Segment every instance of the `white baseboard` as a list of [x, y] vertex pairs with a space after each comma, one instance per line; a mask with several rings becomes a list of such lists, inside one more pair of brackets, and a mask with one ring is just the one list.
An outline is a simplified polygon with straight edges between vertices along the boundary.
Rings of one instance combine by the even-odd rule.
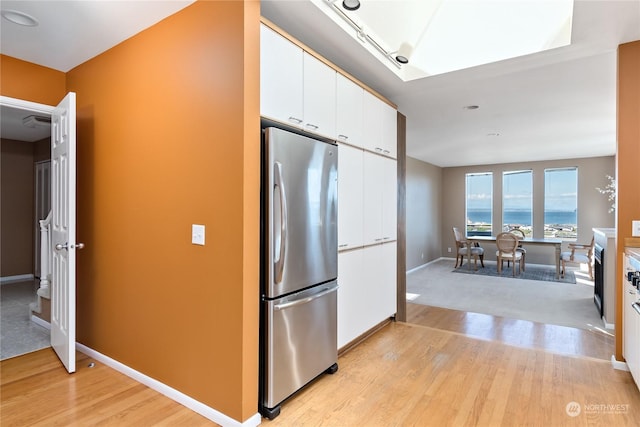
[[604, 326], [606, 329], [615, 330], [615, 324], [613, 323], [609, 323], [607, 322], [605, 317], [603, 316], [602, 315], [602, 319]]
[[612, 354], [611, 359], [612, 367], [617, 370], [627, 371], [628, 373], [629, 369], [626, 363], [625, 362], [617, 361], [614, 354], [613, 356]]
[[127, 366], [109, 357], [79, 343], [76, 343], [76, 349], [81, 352], [100, 362], [164, 395], [212, 421], [224, 427], [254, 427], [260, 425], [262, 418], [258, 412], [244, 422], [240, 422], [204, 404], [181, 392], [165, 384]]
[[[441, 260], [445, 260], [450, 258], [445, 257], [441, 257], [431, 261], [414, 268], [406, 271], [406, 274], [408, 274], [424, 268], [432, 264]], [[451, 258], [452, 260], [454, 259], [452, 258]]]
[[10, 283], [24, 281], [31, 280], [35, 279], [33, 274], [21, 274], [23, 275], [19, 275], [0, 277], [0, 284]]
[[45, 329], [51, 330], [51, 326], [50, 323], [44, 320], [37, 316], [33, 315], [31, 315], [31, 321], [42, 327], [47, 328]]

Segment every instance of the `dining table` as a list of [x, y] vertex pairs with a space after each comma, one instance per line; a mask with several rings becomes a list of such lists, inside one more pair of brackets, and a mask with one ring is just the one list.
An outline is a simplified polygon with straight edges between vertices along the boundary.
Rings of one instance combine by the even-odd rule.
[[[554, 238], [538, 238], [526, 237], [523, 239], [519, 239], [523, 246], [528, 245], [540, 245], [555, 248], [555, 257], [556, 271], [555, 278], [559, 280], [560, 274], [560, 259], [562, 239]], [[475, 242], [481, 243], [484, 242], [496, 242], [496, 236], [466, 236], [467, 249], [468, 265], [471, 266], [471, 248]]]

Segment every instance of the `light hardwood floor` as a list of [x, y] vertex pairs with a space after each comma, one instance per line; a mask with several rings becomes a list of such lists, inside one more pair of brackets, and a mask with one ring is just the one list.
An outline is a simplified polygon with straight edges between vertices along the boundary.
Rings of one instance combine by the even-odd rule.
[[[272, 421], [262, 420], [265, 426], [333, 426], [337, 427], [438, 426], [640, 426], [640, 394], [629, 373], [612, 369], [610, 361], [588, 356], [565, 355], [540, 348], [525, 348], [500, 342], [501, 322], [496, 321], [495, 340], [486, 336], [482, 339], [466, 336], [461, 332], [399, 322], [389, 324], [358, 346], [340, 356], [338, 372], [334, 375], [324, 375], [284, 404], [281, 415]], [[67, 375], [49, 348], [38, 352], [3, 361], [0, 365], [1, 375], [0, 426], [51, 425], [80, 426], [137, 426], [141, 425], [186, 426], [215, 425], [202, 417], [101, 364], [89, 369], [90, 358], [79, 353], [78, 373]], [[576, 402], [581, 412], [574, 417], [567, 414], [567, 406]], [[561, 335], [551, 334], [547, 340], [564, 340]], [[446, 324], [446, 312], [434, 316]]]
[[88, 367], [92, 360], [82, 353], [77, 353], [77, 371], [69, 376], [51, 348], [48, 348], [0, 362], [0, 423], [1, 427], [48, 426], [178, 426], [192, 427], [217, 425], [198, 414], [120, 373], [96, 361], [94, 367]]
[[606, 360], [610, 360], [615, 351], [615, 336], [610, 332], [601, 328], [582, 329], [546, 324], [491, 315], [454, 310], [411, 303], [407, 303], [407, 322], [463, 334], [467, 336], [481, 339], [495, 341], [526, 348], [539, 349], [562, 354], [590, 357]]
[[[521, 348], [499, 342], [469, 338], [458, 333], [417, 325], [393, 323], [339, 358], [340, 371], [332, 376], [326, 375], [283, 405], [280, 417], [264, 424], [270, 426], [545, 426], [640, 426], [640, 394], [628, 372], [613, 370], [609, 361], [562, 355], [542, 350]], [[576, 401], [581, 412], [574, 417], [568, 415], [566, 407]]]

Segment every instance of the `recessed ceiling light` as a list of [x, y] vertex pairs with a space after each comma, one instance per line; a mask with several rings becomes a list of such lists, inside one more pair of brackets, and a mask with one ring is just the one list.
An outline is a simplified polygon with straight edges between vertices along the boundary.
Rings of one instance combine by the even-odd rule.
[[479, 108], [479, 106], [477, 105], [466, 105], [468, 106], [464, 106], [463, 108], [469, 110], [475, 110]]
[[23, 26], [27, 26], [31, 27], [38, 26], [39, 24], [38, 20], [30, 15], [20, 11], [12, 10], [7, 9], [0, 11], [2, 17], [11, 22]]

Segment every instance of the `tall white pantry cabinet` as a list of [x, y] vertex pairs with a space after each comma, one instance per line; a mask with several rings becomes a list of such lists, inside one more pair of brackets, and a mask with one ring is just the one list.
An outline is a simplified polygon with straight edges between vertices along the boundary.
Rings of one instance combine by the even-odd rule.
[[343, 347], [396, 313], [397, 216], [397, 113], [395, 109], [296, 44], [265, 25], [261, 23], [261, 116], [315, 134], [336, 140], [338, 145], [338, 348]]

